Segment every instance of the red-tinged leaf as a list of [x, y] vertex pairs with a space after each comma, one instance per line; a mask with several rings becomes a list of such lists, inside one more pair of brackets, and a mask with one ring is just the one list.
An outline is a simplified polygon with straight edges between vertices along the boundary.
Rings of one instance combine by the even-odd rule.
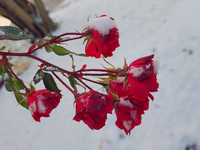
[[37, 45], [35, 41], [33, 44], [33, 45], [30, 46], [28, 52], [31, 52], [36, 46]]
[[87, 65], [85, 64], [84, 64], [81, 69], [82, 70], [86, 69]]

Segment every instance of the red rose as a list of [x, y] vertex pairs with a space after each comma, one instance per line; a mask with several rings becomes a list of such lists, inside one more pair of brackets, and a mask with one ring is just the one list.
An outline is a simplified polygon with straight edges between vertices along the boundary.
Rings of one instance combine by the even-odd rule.
[[[128, 83], [130, 84], [132, 92], [135, 98], [142, 101], [145, 101], [150, 94], [149, 92], [156, 92], [159, 86], [158, 82], [157, 84], [157, 79], [156, 77], [159, 66], [159, 63], [156, 61], [150, 60], [155, 56], [153, 55], [149, 55], [151, 56], [144, 57], [137, 60], [133, 62], [129, 65], [127, 73], [128, 73]], [[149, 97], [153, 98], [152, 95]]]
[[129, 84], [130, 83], [124, 83], [125, 81], [124, 82], [125, 77], [117, 77], [117, 79], [115, 80], [109, 80], [110, 84], [108, 91], [109, 95], [113, 96], [112, 95], [112, 94], [117, 95], [119, 97], [127, 97], [131, 95], [132, 93], [131, 88]]
[[36, 121], [40, 122], [40, 117], [49, 117], [49, 115], [52, 110], [53, 109], [57, 107], [62, 97], [61, 95], [55, 92], [50, 91], [45, 89], [41, 90], [39, 90], [32, 93], [28, 98], [28, 106], [31, 113], [31, 114], [35, 120]]
[[89, 128], [98, 130], [104, 126], [107, 118], [107, 113], [112, 113], [113, 107], [112, 97], [108, 95], [102, 94], [96, 91], [90, 91], [85, 95], [80, 98], [76, 103], [76, 114], [74, 118], [73, 119], [78, 122], [82, 120], [85, 124], [87, 124]]
[[142, 102], [132, 98], [130, 99], [126, 99], [120, 98], [117, 105], [116, 110], [116, 114], [117, 120], [115, 124], [121, 129], [123, 129], [127, 135], [130, 134], [131, 130], [136, 126], [141, 124], [141, 115], [145, 113], [143, 112], [146, 110], [148, 110], [149, 106], [149, 100], [143, 101]]
[[85, 48], [85, 52], [87, 56], [95, 57], [96, 58], [100, 58], [102, 54], [105, 58], [112, 56], [113, 55], [112, 52], [115, 51], [116, 48], [120, 46], [119, 43], [119, 33], [114, 23], [114, 19], [106, 16], [107, 15], [102, 15], [102, 16], [95, 18], [89, 21], [85, 24], [84, 23], [84, 28], [91, 31], [91, 35], [87, 36], [88, 40]]

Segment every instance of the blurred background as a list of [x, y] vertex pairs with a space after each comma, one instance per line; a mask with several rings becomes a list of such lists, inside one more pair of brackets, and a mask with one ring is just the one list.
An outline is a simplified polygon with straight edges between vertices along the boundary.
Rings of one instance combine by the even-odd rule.
[[[72, 120], [75, 114], [75, 109], [73, 105], [74, 98], [72, 94], [57, 81], [58, 86], [62, 91], [63, 97], [58, 107], [52, 111], [50, 118], [41, 118], [41, 123], [35, 122], [32, 117], [29, 111], [20, 106], [16, 107], [17, 103], [13, 94], [6, 91], [3, 86], [0, 90], [0, 149], [5, 150], [65, 150], [63, 149], [76, 150], [84, 149], [91, 150], [196, 150], [200, 150], [200, 82], [199, 78], [200, 72], [199, 68], [200, 64], [200, 22], [199, 18], [200, 12], [200, 1], [196, 0], [133, 0], [46, 0], [41, 0], [43, 8], [45, 14], [53, 28], [51, 29], [46, 26], [36, 5], [36, 1], [29, 1], [29, 6], [35, 5], [37, 12], [34, 17], [34, 10], [28, 13], [32, 22], [41, 28], [39, 32], [32, 29], [29, 21], [24, 30], [37, 39], [43, 37], [50, 32], [54, 35], [58, 35], [67, 32], [82, 31], [82, 25], [86, 22], [89, 15], [91, 19], [96, 15], [100, 15], [105, 14], [114, 18], [120, 34], [120, 47], [115, 50], [113, 57], [106, 59], [116, 67], [122, 67], [124, 62], [125, 57], [128, 64], [138, 58], [152, 54], [155, 54], [154, 60], [160, 61], [160, 67], [158, 75], [159, 89], [157, 93], [153, 93], [155, 100], [150, 102], [149, 110], [142, 117], [142, 124], [133, 129], [130, 136], [125, 135], [123, 131], [116, 127], [115, 123], [116, 119], [115, 114], [109, 115], [105, 126], [101, 130], [93, 131], [88, 128], [83, 122], [76, 122]], [[52, 53], [46, 53], [44, 49], [37, 52], [37, 56], [71, 71], [71, 60], [69, 56], [56, 56]], [[39, 62], [25, 60], [26, 67], [19, 72], [19, 77], [29, 84], [38, 68]], [[102, 68], [102, 64], [106, 67], [106, 63], [101, 59], [89, 58], [86, 59], [74, 56], [76, 68], [81, 68], [83, 64], [87, 64], [87, 68]], [[6, 45], [7, 50], [27, 51], [31, 41], [24, 40], [19, 42], [7, 41], [0, 41], [0, 47]], [[15, 10], [11, 4], [18, 0], [0, 0], [0, 26], [13, 25], [12, 21], [3, 18], [2, 10], [9, 6], [10, 10]], [[84, 49], [83, 40], [69, 41], [65, 47], [70, 50], [79, 53], [84, 53]], [[36, 89], [42, 89], [45, 87], [41, 84], [37, 84]], [[18, 18], [14, 17], [16, 22], [23, 22], [19, 15]], [[97, 89], [95, 85], [90, 85]]]

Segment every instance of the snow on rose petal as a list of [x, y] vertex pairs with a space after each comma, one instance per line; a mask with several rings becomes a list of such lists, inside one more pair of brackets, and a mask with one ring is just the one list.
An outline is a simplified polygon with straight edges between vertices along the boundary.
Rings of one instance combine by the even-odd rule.
[[40, 121], [40, 117], [49, 117], [52, 110], [56, 108], [58, 105], [62, 96], [59, 94], [55, 92], [50, 91], [45, 89], [41, 90], [38, 90], [32, 93], [28, 98], [28, 104], [29, 110], [31, 113], [31, 114], [35, 121], [41, 122]]
[[101, 16], [97, 17], [89, 21], [83, 25], [84, 30], [86, 30], [85, 33], [88, 33], [88, 29], [90, 31], [91, 35], [87, 35], [86, 38], [88, 39], [85, 48], [85, 52], [87, 56], [95, 57], [96, 58], [100, 58], [102, 54], [105, 58], [112, 56], [113, 50], [114, 52], [116, 48], [120, 46], [119, 43], [119, 33], [117, 28], [114, 22], [114, 19], [104, 15]]
[[113, 107], [112, 97], [108, 95], [99, 93], [100, 92], [95, 91], [92, 91], [88, 92], [78, 99], [76, 103], [76, 114], [73, 120], [78, 121], [78, 122], [82, 120], [85, 124], [87, 124], [89, 128], [93, 130], [93, 129], [98, 130], [104, 126], [105, 126], [105, 122], [107, 118], [107, 114], [112, 112], [114, 105]]
[[136, 126], [140, 125], [141, 123], [141, 119], [142, 119], [141, 115], [145, 113], [143, 112], [146, 110], [148, 110], [148, 106], [149, 100], [147, 100], [143, 102], [137, 100], [133, 98], [120, 98], [117, 104], [116, 111], [115, 111], [117, 119], [115, 123], [119, 128], [124, 130], [127, 135], [130, 134], [131, 130]]
[[[130, 84], [132, 92], [135, 98], [142, 101], [145, 101], [149, 95], [149, 92], [156, 92], [159, 86], [158, 82], [157, 81], [157, 76], [159, 67], [159, 63], [158, 61], [154, 61], [152, 60], [154, 56], [155, 55], [151, 55], [149, 56], [143, 57], [138, 59], [134, 61], [129, 65], [127, 73], [128, 77], [128, 83]], [[153, 99], [152, 95], [150, 95], [152, 99]]]

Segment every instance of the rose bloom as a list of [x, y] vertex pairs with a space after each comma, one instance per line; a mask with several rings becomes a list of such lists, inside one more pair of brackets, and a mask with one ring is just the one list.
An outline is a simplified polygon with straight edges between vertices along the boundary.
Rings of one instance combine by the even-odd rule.
[[97, 58], [100, 58], [102, 54], [105, 58], [112, 56], [113, 55], [112, 52], [115, 51], [116, 48], [120, 46], [119, 43], [119, 33], [114, 23], [114, 19], [106, 16], [107, 15], [103, 15], [98, 17], [97, 17], [89, 21], [83, 25], [87, 32], [88, 30], [91, 31], [91, 35], [87, 36], [87, 40], [88, 39], [86, 44], [85, 51], [86, 55], [89, 56]]
[[96, 91], [91, 91], [89, 92], [84, 94], [84, 96], [80, 97], [76, 103], [76, 114], [74, 118], [73, 119], [78, 122], [82, 120], [85, 124], [87, 124], [89, 128], [93, 130], [94, 129], [98, 130], [104, 126], [107, 118], [107, 113], [112, 113], [113, 107], [112, 97], [108, 95], [102, 94]]
[[129, 98], [123, 99], [125, 98], [120, 98], [117, 104], [116, 111], [115, 111], [117, 119], [116, 123], [115, 123], [117, 127], [124, 130], [127, 135], [130, 134], [131, 130], [136, 126], [140, 125], [141, 123], [141, 119], [142, 119], [141, 115], [145, 113], [143, 112], [146, 110], [148, 110], [149, 106], [149, 102], [148, 98], [146, 101], [139, 101], [133, 98]]
[[124, 83], [125, 77], [117, 77], [116, 80], [109, 80], [110, 85], [108, 89], [109, 96], [110, 94], [112, 97], [112, 94], [117, 95], [119, 97], [127, 97], [131, 95], [132, 93], [131, 88], [129, 84], [130, 83]]
[[157, 82], [157, 75], [159, 66], [159, 62], [158, 61], [154, 61], [151, 59], [155, 56], [153, 55], [149, 55], [151, 56], [144, 57], [136, 60], [129, 65], [127, 73], [128, 73], [128, 83], [130, 84], [132, 92], [135, 98], [139, 100], [144, 101], [146, 100], [149, 95], [153, 100], [153, 96], [148, 92], [156, 92], [159, 86], [159, 85]]
[[34, 120], [40, 122], [40, 117], [49, 117], [52, 110], [57, 107], [62, 97], [61, 95], [55, 92], [50, 91], [45, 89], [41, 90], [39, 90], [32, 93], [28, 98], [28, 102], [29, 112], [30, 110], [32, 117], [33, 115]]

